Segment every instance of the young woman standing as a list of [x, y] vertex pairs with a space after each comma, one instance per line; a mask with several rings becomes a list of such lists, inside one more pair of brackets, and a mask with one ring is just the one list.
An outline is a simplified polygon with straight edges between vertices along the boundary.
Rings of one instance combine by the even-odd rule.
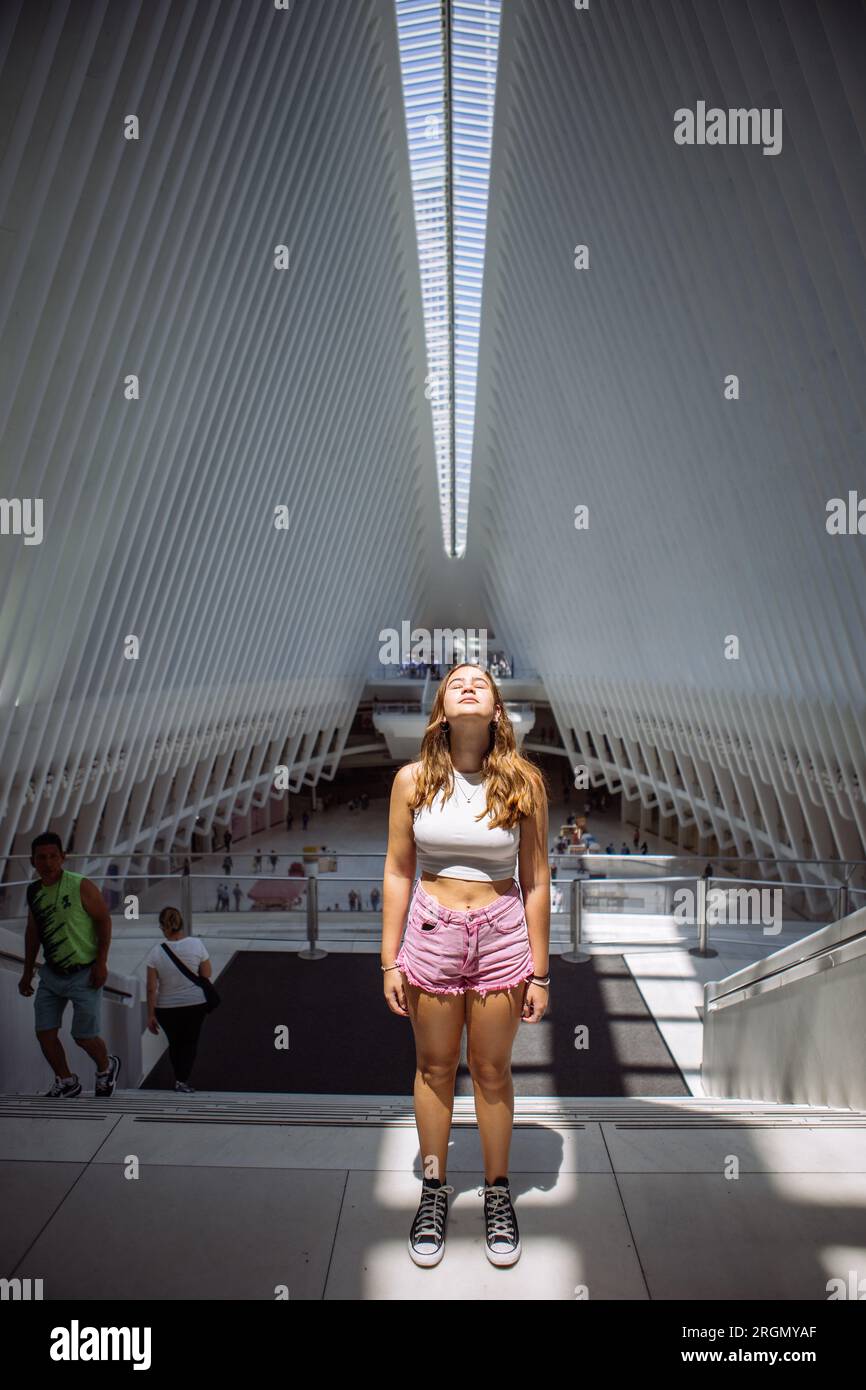
[[[493, 678], [479, 665], [464, 663], [450, 669], [438, 688], [418, 762], [402, 767], [395, 776], [391, 795], [388, 850], [384, 870], [382, 961], [385, 999], [394, 1013], [411, 1019], [416, 1045], [415, 1112], [424, 1171], [421, 1201], [408, 1238], [410, 1255], [419, 1266], [436, 1265], [443, 1256], [449, 1187], [445, 1178], [457, 1069], [464, 1025], [485, 1169], [484, 1196], [487, 1256], [494, 1265], [511, 1265], [520, 1257], [521, 1244], [507, 1177], [514, 1108], [511, 1053], [519, 1022], [538, 1023], [547, 1009], [550, 906], [547, 791], [541, 771], [518, 753], [511, 724]], [[421, 875], [412, 891], [417, 864]], [[398, 953], [404, 920], [407, 930]]]

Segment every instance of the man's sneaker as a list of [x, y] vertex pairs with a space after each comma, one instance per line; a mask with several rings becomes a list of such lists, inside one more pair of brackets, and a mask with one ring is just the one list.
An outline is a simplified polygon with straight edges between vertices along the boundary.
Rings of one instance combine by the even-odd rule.
[[453, 1194], [455, 1187], [448, 1185], [431, 1186], [425, 1179], [420, 1203], [410, 1231], [409, 1242], [409, 1254], [418, 1266], [429, 1267], [438, 1264], [444, 1254], [445, 1242], [445, 1225], [448, 1208], [448, 1194]]
[[73, 1075], [66, 1078], [55, 1077], [54, 1083], [48, 1091], [43, 1094], [49, 1097], [74, 1097], [80, 1095], [82, 1091], [82, 1087], [77, 1075]]
[[115, 1089], [116, 1081], [121, 1065], [121, 1058], [112, 1054], [109, 1058], [109, 1068], [105, 1074], [97, 1072], [94, 1093], [95, 1097], [105, 1097], [113, 1095]]
[[186, 1083], [181, 1081], [175, 1081], [175, 1091], [190, 1094], [195, 1094], [194, 1088], [193, 1088]]
[[521, 1245], [518, 1227], [509, 1189], [508, 1178], [499, 1178], [493, 1183], [484, 1185], [478, 1192], [484, 1194], [485, 1223], [486, 1227], [486, 1254], [491, 1263], [497, 1266], [510, 1266], [520, 1258]]

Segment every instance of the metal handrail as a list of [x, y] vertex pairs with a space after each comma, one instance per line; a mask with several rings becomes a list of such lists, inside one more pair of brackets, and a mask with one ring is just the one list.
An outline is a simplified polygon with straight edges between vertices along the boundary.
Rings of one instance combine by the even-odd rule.
[[[4, 949], [0, 949], [0, 959], [12, 961], [17, 965], [23, 966], [26, 964], [24, 956]], [[134, 997], [131, 991], [120, 989], [116, 986], [106, 984], [103, 987], [106, 993], [115, 995], [120, 998], [131, 999]]]
[[[763, 863], [782, 863], [786, 865], [831, 865], [866, 869], [866, 859], [788, 859], [788, 855], [688, 855], [684, 853], [663, 853], [654, 849], [648, 853], [608, 853], [602, 849], [593, 849], [582, 855], [582, 859], [658, 859], [694, 859], [696, 863], [759, 865]], [[73, 851], [64, 855], [64, 859], [178, 859], [204, 859], [215, 858], [219, 855], [255, 855], [259, 852], [266, 860], [269, 852], [263, 849], [237, 848], [232, 845], [232, 849], [117, 849], [110, 853], [80, 853]], [[291, 855], [301, 859], [305, 852], [312, 857], [314, 853], [322, 858], [361, 859], [386, 858], [387, 849], [301, 849], [280, 849], [279, 858], [284, 859]], [[15, 859], [29, 859], [25, 852], [18, 855], [0, 855], [0, 864]], [[551, 850], [548, 859], [573, 859], [573, 856]], [[282, 834], [278, 827], [271, 827], [275, 834]]]
[[[224, 880], [305, 884], [311, 879], [328, 884], [366, 882], [381, 883], [383, 875], [354, 874], [350, 875], [320, 874], [254, 874], [234, 872], [210, 873], [183, 875], [184, 879], [203, 882]], [[552, 886], [579, 881], [590, 889], [603, 885], [635, 886], [639, 885], [660, 886], [673, 883], [696, 882], [696, 874], [686, 875], [662, 875], [657, 877], [607, 876], [600, 878], [589, 878], [577, 875], [573, 878], [551, 879]], [[741, 877], [721, 880], [714, 877], [702, 881], [716, 883], [724, 889], [736, 884], [746, 884], [757, 887], [791, 888], [801, 892], [806, 889], [824, 892], [845, 892], [845, 885], [811, 884], [785, 880], [760, 880]], [[166, 875], [131, 872], [122, 876], [93, 875], [93, 880], [114, 888], [125, 879], [165, 881]], [[7, 882], [3, 888], [27, 887], [34, 879]], [[849, 894], [866, 895], [866, 889], [849, 889]]]
[[707, 881], [719, 885], [723, 890], [737, 884], [747, 884], [754, 887], [793, 888], [802, 891], [806, 889], [813, 889], [826, 892], [839, 892], [844, 891], [844, 885], [812, 884], [807, 884], [797, 881], [775, 880], [761, 880], [739, 877], [721, 880], [712, 875]]
[[866, 921], [855, 924], [849, 919], [832, 923], [818, 929], [804, 938], [781, 948], [768, 957], [751, 963], [721, 980], [707, 983], [704, 988], [708, 1003], [738, 992], [758, 982], [780, 976], [793, 969], [823, 957], [847, 943], [862, 941], [866, 936]]
[[[581, 858], [619, 859], [638, 860], [644, 859], [659, 860], [693, 861], [717, 863], [722, 867], [728, 862], [735, 864], [760, 864], [772, 862], [779, 864], [815, 864], [839, 867], [866, 867], [866, 860], [796, 859], [769, 854], [758, 857], [742, 857], [734, 855], [710, 854], [667, 854], [651, 851], [646, 854], [637, 853], [608, 853], [604, 851], [587, 851]], [[563, 853], [551, 852], [549, 857], [574, 858]]]

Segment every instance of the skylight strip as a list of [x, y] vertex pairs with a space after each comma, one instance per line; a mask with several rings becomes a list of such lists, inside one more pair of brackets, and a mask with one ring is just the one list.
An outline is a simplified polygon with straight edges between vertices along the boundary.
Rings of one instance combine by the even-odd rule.
[[[431, 404], [444, 545], [449, 556], [465, 553], [474, 426], [483, 274], [501, 0], [450, 0], [448, 30], [441, 0], [395, 0], [421, 281], [428, 370], [425, 388]], [[451, 152], [450, 189], [447, 169], [449, 121]], [[450, 54], [444, 51], [446, 32], [450, 35]], [[450, 72], [451, 91], [445, 92], [446, 73]]]

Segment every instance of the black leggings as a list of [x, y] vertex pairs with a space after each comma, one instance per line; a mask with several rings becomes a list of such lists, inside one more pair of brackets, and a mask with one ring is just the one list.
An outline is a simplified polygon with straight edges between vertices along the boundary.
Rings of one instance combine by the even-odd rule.
[[196, 1056], [201, 1027], [207, 1012], [206, 1005], [202, 1003], [196, 1005], [156, 1008], [155, 1013], [158, 1022], [168, 1038], [170, 1059], [177, 1081], [188, 1082]]

